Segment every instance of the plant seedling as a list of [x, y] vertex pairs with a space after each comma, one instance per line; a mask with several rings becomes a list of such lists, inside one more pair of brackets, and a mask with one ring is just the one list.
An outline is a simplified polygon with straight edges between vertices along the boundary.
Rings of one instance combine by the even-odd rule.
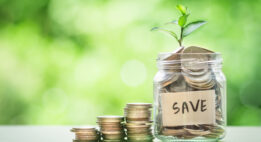
[[176, 32], [160, 27], [155, 27], [150, 30], [155, 31], [161, 31], [169, 34], [175, 38], [178, 42], [180, 47], [181, 45], [182, 47], [183, 38], [189, 35], [194, 31], [203, 25], [206, 24], [206, 21], [200, 20], [196, 20], [198, 21], [191, 22], [187, 24], [187, 21], [188, 17], [190, 14], [188, 11], [187, 7], [186, 7], [182, 5], [177, 5], [176, 8], [180, 11], [181, 15], [178, 19], [168, 23], [166, 24], [171, 24], [178, 25], [180, 28], [180, 36], [177, 35]]

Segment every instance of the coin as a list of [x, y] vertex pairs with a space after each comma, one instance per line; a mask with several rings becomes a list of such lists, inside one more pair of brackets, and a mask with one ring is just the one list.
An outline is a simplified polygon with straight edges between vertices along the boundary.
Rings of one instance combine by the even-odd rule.
[[99, 116], [97, 118], [99, 123], [100, 122], [121, 122], [125, 119], [124, 118], [123, 116]]
[[183, 76], [181, 75], [180, 75], [178, 80], [177, 81], [172, 83], [168, 86], [165, 88], [169, 91], [167, 92], [182, 92], [187, 91], [187, 86]]
[[125, 140], [108, 140], [104, 139], [106, 140], [102, 140], [102, 142], [123, 142]]
[[205, 48], [203, 48], [195, 46], [189, 46], [191, 47], [186, 47], [183, 51], [182, 53], [184, 54], [185, 53], [214, 53], [214, 52]]
[[170, 136], [177, 136], [182, 135], [186, 133], [186, 130], [184, 129], [169, 129], [165, 128], [162, 132], [163, 135]]
[[97, 142], [99, 140], [73, 140], [73, 142]]
[[127, 138], [127, 140], [150, 140], [154, 138], [152, 134], [139, 134], [135, 133], [133, 134], [129, 134]]
[[[179, 65], [180, 67], [180, 54], [184, 49], [184, 47], [180, 47], [176, 49], [176, 50], [169, 54], [161, 54], [160, 60], [163, 60], [167, 63], [163, 64], [158, 65], [160, 66], [164, 66], [159, 68], [164, 68], [164, 69], [159, 71], [154, 78], [154, 81], [160, 83], [162, 87], [164, 87], [176, 81], [178, 78], [179, 76], [174, 72], [180, 72]], [[173, 65], [170, 68], [169, 64]], [[166, 66], [164, 65], [166, 64]]]
[[178, 74], [173, 73], [173, 71], [167, 71], [169, 70], [165, 71], [167, 70], [162, 70], [158, 72], [157, 73], [154, 79], [155, 82], [159, 82], [160, 83], [162, 87], [164, 87], [176, 81], [177, 81], [177, 80], [179, 76]]
[[203, 48], [194, 46], [190, 46], [190, 47], [185, 48], [182, 53], [184, 53], [181, 56], [181, 64], [182, 68], [185, 68], [191, 71], [199, 71], [205, 68], [208, 68], [208, 61], [210, 57], [209, 54], [214, 53], [214, 52]]
[[173, 53], [166, 55], [167, 56], [163, 57], [163, 60], [178, 60], [179, 59], [179, 55], [176, 53], [181, 53], [184, 49], [184, 47], [180, 47], [178, 48], [172, 52]]
[[151, 116], [151, 112], [152, 104], [148, 103], [128, 103], [124, 109], [124, 114], [126, 118], [126, 122], [125, 126], [127, 134], [127, 140], [130, 141], [135, 141], [133, 140], [139, 141], [150, 140], [153, 138], [151, 126], [152, 125]]
[[126, 106], [126, 108], [152, 108], [152, 104], [150, 103], [128, 103]]
[[71, 132], [74, 132], [75, 134], [75, 140], [73, 141], [95, 141], [99, 139], [99, 134], [96, 128], [94, 127], [79, 127], [77, 128], [73, 128], [72, 127]]
[[181, 58], [182, 62], [181, 64], [182, 66], [182, 76], [183, 74], [185, 80], [190, 87], [201, 90], [205, 90], [210, 89], [214, 87], [215, 83], [213, 76], [214, 76], [212, 72], [209, 68], [208, 61], [210, 57], [209, 58], [209, 54], [214, 53], [211, 51], [203, 48], [192, 46], [185, 49], [184, 50]]
[[185, 128], [185, 129], [187, 132], [188, 133], [192, 135], [199, 136], [210, 134], [211, 132], [207, 130], [207, 131], [201, 129], [197, 130], [193, 129], [189, 129]]
[[152, 121], [129, 121], [124, 125], [128, 124], [129, 125], [150, 125], [154, 122]]
[[107, 115], [109, 116], [98, 116], [97, 118], [97, 122], [100, 128], [100, 131], [103, 142], [104, 141], [112, 140], [119, 141], [123, 140], [125, 137], [125, 133], [123, 124], [124, 120], [124, 117], [122, 116], [111, 116]]
[[121, 134], [110, 133], [108, 134], [102, 134], [103, 139], [108, 140], [119, 140], [124, 139], [124, 137], [125, 135], [121, 133]]

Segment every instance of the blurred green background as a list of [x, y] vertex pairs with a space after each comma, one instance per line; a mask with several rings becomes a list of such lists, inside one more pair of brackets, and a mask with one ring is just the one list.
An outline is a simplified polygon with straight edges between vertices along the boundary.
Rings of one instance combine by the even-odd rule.
[[[112, 114], [123, 115], [123, 108], [127, 102], [153, 102], [152, 81], [157, 69], [155, 60], [159, 52], [166, 52], [174, 50], [178, 45], [175, 40], [160, 33], [149, 32], [151, 28], [175, 19], [179, 14], [175, 7], [179, 2], [175, 0], [33, 0], [0, 0], [0, 125], [13, 124], [49, 125], [60, 124], [72, 125], [85, 124], [95, 124], [97, 115]], [[261, 0], [183, 0], [181, 3], [189, 7], [191, 13], [190, 20], [201, 19], [207, 20], [208, 24], [184, 40], [185, 45], [198, 45], [222, 53], [224, 60], [223, 70], [227, 77], [228, 92], [227, 97], [228, 125], [261, 125], [261, 41], [260, 37], [261, 31]]]

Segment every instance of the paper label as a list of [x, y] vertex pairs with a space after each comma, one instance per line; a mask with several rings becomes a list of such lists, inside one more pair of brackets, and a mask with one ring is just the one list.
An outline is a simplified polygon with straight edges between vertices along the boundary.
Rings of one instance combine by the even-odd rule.
[[215, 91], [213, 90], [207, 90], [205, 91], [196, 91], [184, 92], [166, 93], [162, 93], [161, 96], [162, 112], [162, 116], [163, 126], [181, 126], [185, 125], [206, 124], [215, 124]]

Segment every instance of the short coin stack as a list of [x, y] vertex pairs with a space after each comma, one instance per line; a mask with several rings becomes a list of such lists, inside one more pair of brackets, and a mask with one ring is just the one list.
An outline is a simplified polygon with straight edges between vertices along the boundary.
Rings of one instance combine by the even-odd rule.
[[123, 125], [124, 117], [122, 116], [99, 116], [97, 117], [98, 121], [97, 122], [100, 127], [100, 131], [101, 135], [103, 141], [118, 142], [122, 142], [124, 139], [126, 135], [124, 130]]
[[126, 124], [127, 136], [127, 140], [130, 141], [144, 141], [148, 142], [153, 140], [152, 130], [151, 127], [152, 123], [151, 118], [151, 112], [152, 104], [146, 103], [130, 103], [126, 105], [125, 112]]
[[95, 142], [99, 140], [99, 134], [96, 128], [94, 127], [84, 127], [82, 128], [73, 128], [72, 127], [71, 132], [74, 132], [75, 133], [75, 137], [74, 142]]

